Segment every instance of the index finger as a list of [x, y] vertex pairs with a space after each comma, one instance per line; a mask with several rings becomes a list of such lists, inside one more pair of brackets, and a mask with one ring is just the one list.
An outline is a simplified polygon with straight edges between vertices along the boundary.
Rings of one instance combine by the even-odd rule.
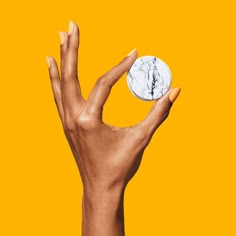
[[134, 49], [117, 65], [110, 70], [105, 74], [98, 79], [88, 98], [87, 103], [87, 112], [97, 114], [98, 117], [101, 118], [102, 109], [108, 97], [113, 86], [124, 73], [128, 71], [134, 62], [137, 57], [137, 53], [136, 49]]

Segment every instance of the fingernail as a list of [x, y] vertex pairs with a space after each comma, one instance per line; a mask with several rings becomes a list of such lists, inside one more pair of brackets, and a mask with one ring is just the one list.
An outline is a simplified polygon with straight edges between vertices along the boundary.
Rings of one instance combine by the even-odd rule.
[[130, 56], [135, 52], [136, 52], [136, 49], [133, 49], [127, 56], [127, 57]]
[[174, 103], [178, 96], [181, 90], [180, 88], [177, 88], [173, 89], [173, 90], [169, 96], [169, 99], [171, 103]]
[[48, 56], [46, 56], [46, 60], [48, 65], [48, 68], [50, 68], [51, 62], [50, 61], [50, 57]]
[[65, 42], [66, 41], [66, 37], [65, 32], [63, 32], [59, 31], [60, 40], [60, 44], [63, 45]]
[[75, 27], [74, 22], [70, 21], [69, 21], [68, 34], [68, 35], [72, 34], [74, 30], [74, 25]]

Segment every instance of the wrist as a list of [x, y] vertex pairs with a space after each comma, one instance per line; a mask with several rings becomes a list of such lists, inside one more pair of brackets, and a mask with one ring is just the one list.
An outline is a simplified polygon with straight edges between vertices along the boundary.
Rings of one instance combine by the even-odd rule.
[[[121, 189], [110, 189], [108, 190], [102, 188], [98, 190], [84, 189], [82, 206], [83, 230], [84, 235], [94, 235], [93, 232], [89, 232], [93, 229], [97, 236], [115, 235], [124, 235], [124, 212], [123, 207], [124, 191]], [[114, 233], [118, 231], [118, 234]]]
[[93, 211], [112, 208], [112, 210], [116, 210], [117, 207], [123, 204], [124, 190], [120, 188], [108, 189], [101, 188], [99, 189], [84, 189], [83, 194], [83, 209], [84, 207], [92, 211]]

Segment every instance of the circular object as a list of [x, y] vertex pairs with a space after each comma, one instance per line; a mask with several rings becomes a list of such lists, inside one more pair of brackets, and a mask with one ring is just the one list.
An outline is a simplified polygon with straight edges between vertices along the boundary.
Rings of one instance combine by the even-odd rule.
[[128, 86], [132, 93], [137, 97], [143, 100], [147, 100], [149, 101], [157, 99], [164, 95], [168, 90], [171, 84], [172, 79], [171, 72], [168, 66], [165, 62], [158, 58], [153, 56], [144, 56], [137, 59], [132, 66], [128, 72], [127, 79]]

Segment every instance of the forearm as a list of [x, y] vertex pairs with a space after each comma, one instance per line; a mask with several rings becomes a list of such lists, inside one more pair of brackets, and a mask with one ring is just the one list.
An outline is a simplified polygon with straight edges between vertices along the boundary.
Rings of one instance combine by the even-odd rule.
[[91, 191], [87, 194], [85, 190], [83, 194], [82, 209], [82, 236], [125, 236], [124, 227], [124, 213], [123, 204], [124, 192], [122, 191], [111, 190], [107, 191], [103, 191], [99, 190], [100, 191]]

